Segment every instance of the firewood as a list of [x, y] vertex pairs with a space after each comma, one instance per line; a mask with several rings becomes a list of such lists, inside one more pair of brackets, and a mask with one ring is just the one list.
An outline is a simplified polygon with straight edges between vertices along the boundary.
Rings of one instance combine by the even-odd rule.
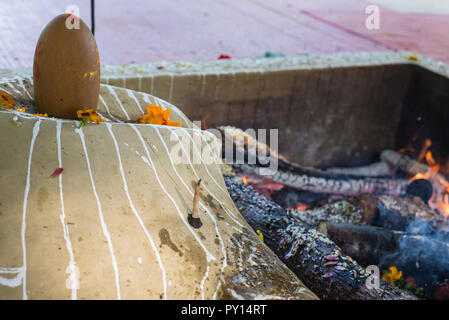
[[[412, 294], [397, 288], [384, 281], [380, 281], [380, 288], [369, 288], [364, 284], [368, 276], [360, 265], [349, 257], [341, 253], [341, 249], [333, 242], [315, 230], [305, 228], [283, 208], [259, 194], [251, 187], [244, 184], [233, 177], [225, 177], [225, 181], [231, 197], [242, 214], [254, 230], [260, 230], [264, 237], [264, 241], [293, 272], [315, 293], [321, 298], [326, 299], [417, 299]], [[340, 264], [336, 270], [336, 263]]]
[[411, 158], [407, 156], [391, 150], [384, 150], [381, 154], [381, 159], [385, 162], [392, 166], [393, 168], [398, 169], [413, 176], [414, 176], [420, 173], [423, 174], [428, 173], [430, 180], [440, 181], [444, 181], [447, 183], [446, 179], [440, 174], [430, 169], [430, 167]]
[[358, 167], [348, 167], [350, 168], [338, 167], [330, 168], [326, 169], [326, 172], [331, 173], [343, 175], [355, 176], [378, 177], [388, 177], [392, 175], [391, 167], [386, 163], [381, 161], [369, 165]]
[[407, 186], [408, 182], [404, 180], [396, 180], [379, 178], [351, 177], [326, 173], [317, 173], [297, 167], [293, 168], [295, 170], [285, 171], [280, 168], [276, 171], [267, 173], [266, 168], [260, 166], [247, 164], [233, 164], [233, 167], [245, 173], [262, 175], [277, 182], [294, 188], [317, 193], [338, 194], [349, 196], [353, 196], [365, 193], [382, 194], [397, 196], [404, 194]]
[[363, 218], [363, 222], [366, 224], [380, 227], [392, 230], [405, 231], [410, 224], [415, 221], [426, 221], [436, 230], [445, 228], [446, 224], [444, 218], [437, 212], [424, 203], [422, 199], [418, 197], [408, 197], [400, 198], [389, 196], [377, 196], [368, 194], [364, 194], [347, 200], [357, 207], [361, 211]]
[[[350, 176], [326, 172], [315, 168], [307, 167], [291, 162], [280, 156], [268, 146], [260, 142], [241, 130], [233, 127], [220, 127], [223, 139], [222, 144], [224, 157], [228, 154], [226, 148], [232, 147], [236, 149], [234, 154], [241, 153], [245, 159], [254, 159], [256, 163], [231, 163], [234, 168], [246, 174], [253, 174], [263, 176], [276, 182], [290, 187], [315, 193], [338, 194], [348, 196], [358, 195], [364, 193], [385, 194], [397, 196], [405, 193], [408, 182], [404, 180], [395, 180], [383, 178], [370, 178], [359, 176]], [[266, 156], [268, 153], [272, 161], [277, 161], [278, 165], [277, 170], [272, 171], [262, 164], [261, 155]], [[230, 161], [234, 162], [235, 159], [227, 159], [228, 163]]]

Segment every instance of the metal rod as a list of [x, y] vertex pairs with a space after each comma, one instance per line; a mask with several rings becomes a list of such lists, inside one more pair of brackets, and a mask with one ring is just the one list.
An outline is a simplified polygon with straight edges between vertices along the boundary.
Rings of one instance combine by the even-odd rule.
[[94, 36], [95, 28], [95, 0], [91, 0], [91, 31]]

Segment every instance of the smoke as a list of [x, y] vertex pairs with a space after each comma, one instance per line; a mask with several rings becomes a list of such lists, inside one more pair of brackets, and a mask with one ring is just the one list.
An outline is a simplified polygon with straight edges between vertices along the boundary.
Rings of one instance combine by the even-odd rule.
[[381, 266], [386, 269], [390, 266], [395, 266], [402, 271], [405, 276], [411, 276], [424, 290], [426, 295], [430, 296], [437, 286], [449, 278], [449, 227], [447, 223], [438, 226], [431, 222], [417, 219], [407, 226], [405, 232], [396, 232], [397, 250], [393, 253], [387, 255], [382, 259]]

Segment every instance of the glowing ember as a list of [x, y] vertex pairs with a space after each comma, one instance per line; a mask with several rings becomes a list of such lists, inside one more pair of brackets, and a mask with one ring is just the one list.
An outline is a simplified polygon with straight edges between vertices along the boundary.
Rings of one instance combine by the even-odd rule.
[[307, 210], [309, 207], [306, 205], [302, 204], [298, 202], [296, 202], [296, 209], [302, 211]]

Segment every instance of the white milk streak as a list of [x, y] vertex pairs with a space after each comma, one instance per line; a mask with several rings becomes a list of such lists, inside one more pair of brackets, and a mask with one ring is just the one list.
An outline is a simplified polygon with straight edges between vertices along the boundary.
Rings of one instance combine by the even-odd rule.
[[239, 229], [236, 227], [226, 222], [225, 223], [232, 228], [240, 233], [243, 232], [241, 229]]
[[109, 249], [111, 254], [112, 262], [113, 267], [115, 275], [115, 280], [117, 292], [117, 296], [120, 301], [121, 298], [120, 293], [119, 276], [118, 267], [114, 253], [113, 246], [111, 240], [110, 234], [104, 220], [103, 214], [100, 201], [97, 193], [93, 177], [89, 159], [86, 146], [83, 132], [81, 127], [81, 129], [77, 129], [77, 133], [79, 134], [82, 144], [86, 158], [86, 161], [91, 182], [93, 191], [96, 199], [98, 210], [100, 220], [102, 228], [104, 235], [107, 240]]
[[[65, 221], [66, 215], [65, 217], [64, 201], [62, 183], [62, 173], [59, 176], [59, 189], [61, 204], [61, 209], [60, 220], [62, 225], [64, 237], [69, 255], [70, 278], [72, 293], [72, 300], [77, 300], [77, 289], [76, 264], [71, 243], [70, 237], [69, 228]], [[62, 123], [58, 120], [56, 123], [57, 134], [58, 156], [58, 162], [59, 168], [63, 168], [62, 164], [61, 147], [61, 127]]]
[[[219, 183], [213, 178], [208, 169], [206, 165], [205, 166], [206, 170], [208, 173], [212, 178], [215, 183], [225, 194], [225, 195], [229, 196], [229, 194], [227, 190], [223, 189]], [[218, 162], [214, 162], [216, 168], [219, 174], [222, 172], [218, 166]], [[212, 152], [212, 150], [208, 143], [205, 143], [206, 146], [209, 150], [210, 154], [214, 154]], [[198, 153], [199, 151], [196, 146], [192, 137], [190, 136], [191, 139], [195, 149], [196, 149]], [[231, 211], [232, 216], [234, 216], [235, 218], [235, 216]], [[216, 138], [214, 135], [213, 138]]]
[[[211, 192], [207, 189], [208, 191], [220, 205], [230, 218], [237, 224], [241, 227], [243, 228], [244, 226], [236, 220], [236, 216], [229, 210], [226, 207], [215, 195], [216, 194]], [[195, 151], [199, 154], [200, 158], [204, 164], [204, 166], [203, 166], [208, 174], [215, 183], [222, 190], [226, 193], [220, 186], [213, 176], [212, 176], [203, 160], [202, 160], [200, 152], [197, 147], [191, 136], [189, 134], [190, 139], [192, 140], [192, 144], [194, 148]], [[206, 185], [205, 188], [207, 188]]]
[[14, 267], [8, 268], [4, 267], [0, 267], [0, 274], [9, 274], [18, 273], [24, 269], [21, 267]]
[[7, 85], [10, 87], [20, 96], [22, 95], [21, 92], [16, 89], [14, 85], [13, 85], [8, 81], [6, 81]]
[[[23, 77], [28, 80], [29, 80], [30, 84], [30, 85], [34, 87], [34, 82], [31, 76], [29, 77]], [[30, 89], [30, 95], [34, 95], [34, 91], [31, 91], [34, 90], [34, 88], [31, 90]]]
[[[4, 91], [5, 92], [9, 95], [11, 95], [11, 93], [9, 91], [2, 87], [0, 87], [0, 91]], [[1, 85], [6, 85], [3, 83], [1, 83]]]
[[118, 122], [122, 122], [122, 121], [118, 119], [111, 114], [109, 109], [106, 103], [100, 93], [99, 97], [101, 101], [104, 105], [107, 112], [109, 116], [109, 117]]
[[206, 253], [206, 257], [207, 263], [216, 259], [207, 249], [194, 231], [188, 223], [183, 215], [180, 210], [176, 202], [173, 198], [168, 192], [163, 185], [160, 179], [151, 157], [145, 142], [141, 134], [136, 127], [132, 124], [127, 124], [132, 127], [138, 136], [143, 146], [147, 156], [147, 159], [150, 161], [151, 167], [159, 184], [166, 195], [172, 202], [176, 209], [181, 219], [186, 226], [195, 238]]
[[164, 299], [167, 299], [167, 287], [166, 274], [165, 269], [163, 265], [162, 260], [155, 244], [150, 234], [136, 209], [129, 193], [127, 182], [124, 171], [118, 144], [115, 136], [112, 131], [111, 124], [107, 123], [106, 125], [112, 138], [114, 142], [118, 160], [123, 183], [125, 192], [127, 196], [130, 206], [137, 219], [149, 241], [156, 256], [157, 260], [162, 272], [163, 283], [164, 293]]
[[202, 300], [205, 300], [204, 289], [205, 282], [207, 278], [209, 273], [210, 267], [209, 262], [207, 265], [206, 271], [200, 283], [201, 293]]
[[16, 274], [16, 276], [12, 278], [5, 278], [0, 276], [0, 285], [11, 287], [16, 287], [22, 284], [23, 277], [24, 273], [24, 268], [22, 267], [20, 268], [0, 268], [0, 274]]
[[23, 78], [20, 78], [16, 79], [16, 84], [23, 89], [30, 99], [33, 100], [32, 96], [30, 94], [27, 90], [24, 84], [24, 80]]
[[135, 96], [132, 90], [127, 90], [128, 96], [132, 98], [136, 103], [138, 107], [142, 113], [143, 115], [144, 113], [144, 111], [141, 106], [138, 100]]
[[[200, 201], [200, 205], [205, 209], [208, 214], [213, 222], [217, 234], [220, 242], [223, 255], [223, 262], [221, 270], [222, 274], [224, 269], [227, 265], [227, 256], [226, 251], [224, 247], [224, 243], [218, 229], [217, 223], [215, 219], [206, 206]], [[172, 161], [171, 157], [169, 157], [173, 168], [178, 177], [183, 183], [186, 188], [193, 197], [193, 192], [189, 189], [178, 173]], [[198, 174], [190, 160], [189, 161], [189, 164], [197, 180], [199, 180], [200, 179]], [[189, 156], [181, 142], [181, 147], [183, 151], [186, 155], [188, 160]], [[168, 150], [166, 145], [163, 141], [161, 135], [160, 135], [158, 130], [156, 129], [162, 142], [163, 142], [168, 154]], [[180, 137], [176, 134], [176, 130], [171, 132], [177, 137], [175, 138], [179, 138]], [[220, 284], [219, 282], [215, 294], [214, 292], [214, 297], [215, 299], [215, 295], [218, 290]]]
[[23, 78], [21, 79], [20, 80], [19, 86], [22, 88], [23, 88], [23, 89], [31, 100], [33, 100], [33, 98], [30, 93], [26, 87], [25, 83], [25, 79]]
[[[222, 186], [214, 179], [213, 180], [218, 187], [227, 195], [229, 193], [225, 190], [224, 190]], [[189, 135], [189, 136], [192, 141], [192, 145], [193, 143], [194, 147], [197, 151], [197, 152], [201, 154], [194, 141], [193, 137]], [[206, 144], [205, 142], [206, 147], [208, 148], [210, 153], [208, 154], [213, 155], [212, 150], [207, 142]], [[204, 167], [209, 174], [210, 176], [210, 173], [208, 169], [206, 163]], [[213, 162], [218, 168], [218, 165], [216, 161]], [[219, 173], [221, 173], [221, 170], [218, 170]]]
[[[235, 219], [236, 217], [231, 211], [227, 209], [225, 205], [215, 196], [215, 194], [209, 191], [205, 185], [205, 187], [207, 190], [214, 198], [233, 221], [241, 227], [245, 227]], [[193, 137], [188, 134], [189, 138], [191, 139], [194, 150], [198, 153], [202, 163], [204, 163], [203, 167], [207, 170], [206, 171], [210, 177], [221, 190], [227, 194], [228, 193], [224, 191], [219, 184], [211, 174], [208, 169], [206, 164], [205, 164], [197, 147], [193, 139]]]
[[[208, 208], [200, 201], [201, 207], [207, 212], [213, 223], [221, 245], [223, 256], [223, 261], [221, 273], [227, 265], [227, 260], [226, 251], [224, 247], [222, 238], [219, 232], [216, 220], [210, 212]], [[166, 151], [172, 167], [175, 173], [193, 199], [194, 194], [179, 174], [170, 156], [170, 153], [166, 144], [158, 129], [156, 127], [155, 129]], [[207, 277], [208, 269], [202, 281], [201, 287], [202, 291], [202, 299], [204, 299], [204, 284]], [[199, 180], [199, 176], [197, 175], [195, 170], [189, 160], [189, 163], [197, 179]], [[181, 147], [184, 153], [185, 152], [184, 148], [181, 143]], [[172, 132], [176, 135], [175, 131]]]
[[216, 300], [216, 298], [218, 291], [221, 286], [221, 279], [219, 279], [218, 282], [217, 287], [213, 295], [212, 300]]
[[120, 99], [118, 97], [116, 93], [112, 87], [108, 87], [109, 92], [114, 96], [118, 103], [125, 115], [128, 121], [129, 119], [130, 121], [130, 118], [126, 110], [122, 104]]
[[23, 207], [22, 218], [22, 224], [21, 233], [23, 257], [23, 277], [22, 282], [23, 286], [23, 299], [26, 300], [28, 299], [26, 288], [26, 274], [27, 270], [26, 253], [26, 241], [25, 237], [26, 229], [26, 216], [28, 196], [30, 187], [30, 178], [31, 170], [32, 156], [36, 139], [40, 129], [41, 120], [40, 119], [34, 123], [33, 132], [31, 143], [28, 161], [28, 166], [26, 180], [26, 185], [24, 195]]

